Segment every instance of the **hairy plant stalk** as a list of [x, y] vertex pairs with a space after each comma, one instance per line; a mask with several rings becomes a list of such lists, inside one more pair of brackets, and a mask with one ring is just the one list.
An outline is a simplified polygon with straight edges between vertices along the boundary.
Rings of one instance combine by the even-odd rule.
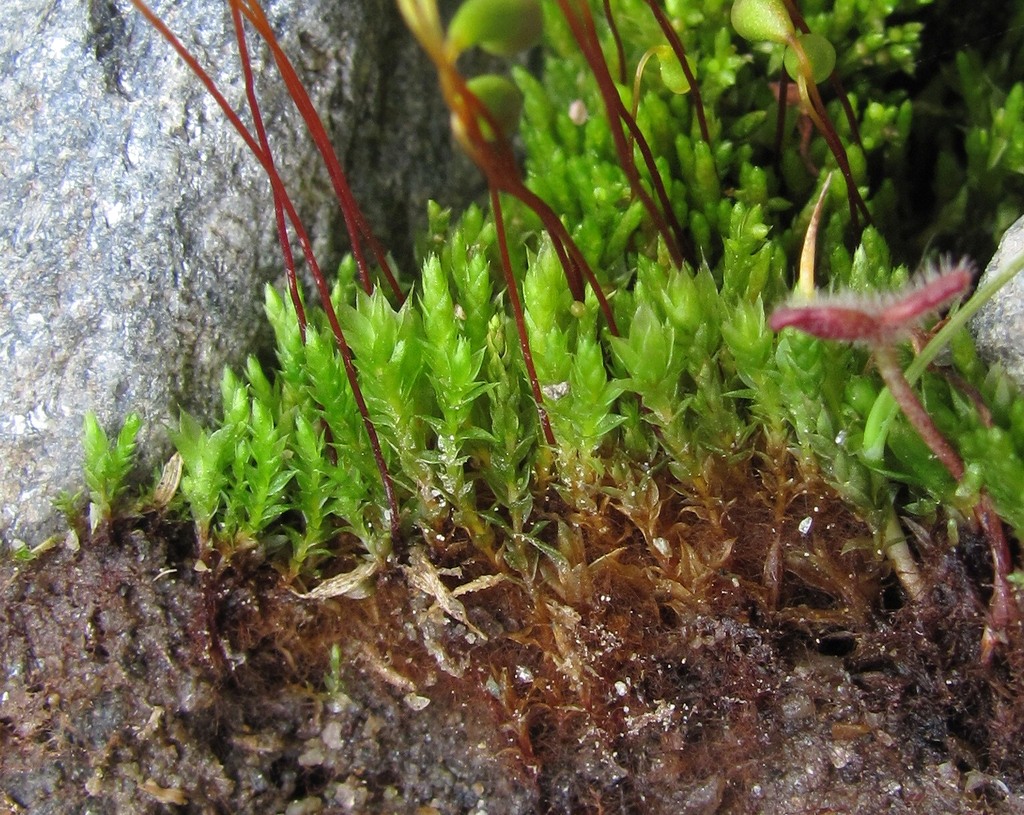
[[[991, 661], [995, 644], [1005, 640], [1005, 629], [1018, 616], [1012, 597], [1012, 588], [1007, 578], [1012, 568], [1012, 561], [1002, 524], [986, 492], [978, 497], [973, 511], [977, 522], [989, 543], [993, 568], [993, 591], [989, 607], [989, 620], [984, 633], [981, 646], [981, 660], [985, 665]], [[961, 481], [965, 472], [963, 461], [936, 426], [906, 379], [891, 347], [881, 346], [874, 349], [874, 357], [880, 374], [900, 407], [918, 433], [955, 480]]]

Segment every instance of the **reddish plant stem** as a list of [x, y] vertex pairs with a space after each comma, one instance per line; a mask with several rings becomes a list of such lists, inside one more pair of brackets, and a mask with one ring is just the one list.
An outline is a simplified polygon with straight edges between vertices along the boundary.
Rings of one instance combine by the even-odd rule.
[[390, 512], [390, 526], [392, 537], [396, 540], [400, 537], [399, 512], [393, 482], [383, 456], [382, 449], [359, 385], [350, 349], [335, 313], [326, 281], [320, 269], [308, 236], [273, 162], [263, 150], [260, 143], [249, 131], [209, 75], [194, 56], [158, 16], [141, 0], [130, 0], [136, 8], [181, 57], [201, 82], [260, 163], [270, 180], [275, 198], [281, 205], [291, 224], [315, 282], [342, 358], [345, 371], [371, 445], [376, 465], [381, 476]]
[[518, 291], [518, 287], [511, 266], [498, 191], [493, 185], [489, 190], [492, 209], [495, 217], [496, 230], [503, 273], [524, 360], [539, 418], [546, 442], [553, 447], [557, 445], [547, 412], [543, 403], [543, 396], [529, 343], [522, 304]]
[[[619, 336], [619, 332], [610, 304], [591, 267], [561, 221], [550, 207], [538, 196], [517, 180], [517, 190], [506, 190], [532, 209], [541, 219], [552, 238], [556, 252], [561, 259], [563, 254], [567, 254], [569, 262], [580, 271], [594, 292], [610, 332], [614, 336]], [[585, 296], [574, 297], [582, 302]]]
[[[610, 305], [589, 263], [556, 214], [546, 202], [524, 184], [520, 177], [512, 148], [492, 114], [466, 86], [463, 78], [446, 62], [442, 74], [442, 85], [449, 83], [445, 94], [453, 111], [463, 125], [467, 138], [465, 149], [487, 179], [489, 187], [508, 194], [518, 199], [538, 216], [552, 240], [553, 247], [566, 275], [567, 284], [574, 299], [582, 302], [585, 298], [584, 279], [594, 291], [610, 331], [616, 337], [619, 333]], [[492, 134], [498, 134], [492, 139], [485, 138], [479, 124], [481, 120], [486, 122]]]
[[893, 397], [917, 432], [951, 475], [958, 483], [964, 475], [964, 466], [961, 458], [938, 429], [907, 381], [898, 362], [894, 349], [889, 345], [873, 345], [873, 352], [878, 370]]
[[[649, 145], [636, 123], [623, 104], [607, 66], [594, 27], [593, 18], [586, 3], [578, 3], [578, 12], [571, 7], [572, 0], [558, 0], [558, 4], [582, 53], [590, 66], [605, 105], [610, 128], [620, 161], [634, 194], [641, 200], [666, 244], [674, 264], [680, 266], [684, 260], [695, 266], [696, 254], [691, 243], [675, 215]], [[660, 204], [660, 209], [644, 187], [630, 146], [623, 132], [622, 124], [626, 126], [643, 158]]]
[[237, 5], [268, 44], [290, 95], [303, 118], [326, 167], [344, 219], [363, 286], [367, 293], [373, 292], [368, 267], [359, 237], [366, 241], [397, 299], [402, 302], [404, 297], [392, 272], [384, 250], [374, 234], [353, 195], [346, 177], [321, 120], [291, 62], [283, 51], [263, 10], [256, 0], [228, 0], [233, 6]]
[[1013, 598], [1013, 590], [1007, 578], [1012, 569], [1012, 558], [1006, 538], [1002, 522], [997, 513], [988, 494], [983, 492], [974, 509], [974, 513], [990, 545], [990, 550], [993, 563], [993, 579], [992, 594], [989, 604], [989, 622], [982, 637], [981, 660], [983, 664], [989, 664], [997, 643], [1006, 641], [1005, 631], [1010, 624], [1018, 621], [1019, 617], [1018, 609]]
[[711, 142], [705, 111], [697, 80], [688, 64], [685, 49], [677, 33], [662, 9], [655, 0], [645, 0], [659, 24], [679, 62], [682, 69], [688, 81], [695, 111], [703, 140], [707, 143]]
[[[981, 662], [987, 665], [991, 660], [996, 644], [1006, 638], [1004, 632], [1009, 624], [1017, 619], [1017, 610], [1012, 597], [1012, 589], [1007, 578], [1012, 568], [1012, 558], [1001, 521], [987, 493], [981, 493], [972, 512], [989, 545], [993, 568], [992, 594], [989, 605], [989, 620], [982, 638], [981, 649]], [[960, 482], [965, 474], [965, 467], [961, 458], [938, 429], [905, 378], [891, 346], [880, 345], [873, 348], [876, 364], [882, 377], [896, 402], [919, 434], [956, 482]]]
[[[467, 153], [487, 179], [495, 220], [503, 273], [512, 306], [519, 341], [546, 442], [552, 446], [556, 443], [545, 408], [529, 344], [521, 303], [511, 267], [499, 192], [505, 192], [520, 200], [540, 218], [551, 238], [553, 247], [562, 266], [570, 292], [575, 299], [582, 301], [585, 297], [584, 277], [593, 288], [612, 333], [617, 335], [617, 328], [609, 304], [588, 263], [555, 213], [541, 198], [527, 188], [520, 178], [513, 151], [503, 130], [491, 112], [467, 86], [464, 79], [444, 52], [427, 47], [428, 52], [438, 71], [442, 92], [454, 118], [461, 124], [459, 139]], [[482, 123], [486, 125], [489, 132], [485, 137]]]
[[611, 7], [610, 0], [603, 0], [603, 7], [605, 19], [610, 31], [615, 45], [618, 68], [618, 78], [619, 84], [625, 85], [627, 80], [627, 69], [625, 52], [622, 40]]
[[[869, 210], [855, 183], [847, 154], [824, 104], [817, 85], [810, 76], [809, 61], [801, 43], [795, 35], [790, 35], [788, 45], [794, 50], [802, 66], [807, 69], [807, 74], [797, 80], [803, 95], [810, 108], [807, 113], [825, 140], [837, 163], [847, 185], [847, 194], [854, 228], [860, 230], [860, 211], [868, 225], [872, 220]], [[806, 34], [809, 30], [794, 0], [784, 0], [790, 17], [796, 27]], [[853, 112], [843, 91], [841, 97], [845, 100], [844, 107], [849, 119], [853, 120]], [[855, 121], [852, 126], [853, 133], [857, 133]], [[780, 100], [785, 100], [780, 91]]]
[[[858, 123], [847, 93], [835, 68], [830, 76], [829, 81], [836, 93], [842, 106], [855, 141], [863, 147]], [[810, 33], [810, 29], [799, 8], [794, 0], [783, 0], [793, 23], [804, 34]]]
[[[268, 163], [274, 166], [273, 156], [266, 133], [255, 89], [254, 78], [240, 11], [236, 4], [231, 4], [232, 19], [235, 30], [237, 46], [245, 80], [246, 94], [258, 140]], [[297, 282], [294, 258], [287, 229], [282, 201], [276, 187], [272, 185], [276, 224], [286, 272], [286, 278], [290, 296], [295, 309], [302, 342], [305, 343], [307, 321]]]
[[788, 73], [783, 69], [778, 84], [778, 105], [776, 122], [775, 143], [775, 154], [779, 162], [781, 159], [782, 145], [785, 127], [786, 111], [789, 105], [788, 93], [790, 80]]
[[846, 182], [848, 198], [855, 230], [860, 228], [858, 210], [862, 213], [867, 224], [872, 224], [871, 215], [854, 179], [846, 151], [827, 112], [817, 87], [813, 82], [805, 83], [810, 103], [816, 115], [813, 119], [831, 151]]

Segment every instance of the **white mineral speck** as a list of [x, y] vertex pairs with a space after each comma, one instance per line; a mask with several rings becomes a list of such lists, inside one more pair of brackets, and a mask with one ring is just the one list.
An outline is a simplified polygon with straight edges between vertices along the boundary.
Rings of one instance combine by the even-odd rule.
[[414, 693], [408, 693], [403, 699], [406, 705], [411, 709], [418, 712], [426, 708], [430, 703], [430, 699], [426, 697], [418, 695]]

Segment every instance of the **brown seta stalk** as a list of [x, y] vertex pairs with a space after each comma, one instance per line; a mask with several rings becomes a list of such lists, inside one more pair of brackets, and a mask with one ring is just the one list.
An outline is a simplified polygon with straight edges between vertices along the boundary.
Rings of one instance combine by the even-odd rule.
[[[684, 261], [695, 266], [697, 257], [692, 241], [678, 220], [671, 205], [664, 183], [657, 169], [651, 149], [635, 120], [623, 103], [611, 75], [596, 33], [593, 16], [587, 3], [574, 0], [558, 0], [558, 5], [569, 26], [570, 30], [591, 70], [604, 102], [611, 132], [620, 161], [634, 194], [640, 199], [665, 243], [674, 264], [680, 267]], [[623, 127], [628, 131], [647, 169], [658, 204], [643, 185], [630, 143], [626, 138]]]
[[[306, 92], [280, 47], [259, 5], [253, 0], [229, 0], [246, 81], [247, 95], [258, 136], [254, 136], [196, 58], [155, 12], [142, 0], [130, 0], [158, 33], [168, 42], [202, 83], [262, 166], [271, 184], [274, 198], [277, 224], [291, 297], [295, 307], [303, 338], [305, 338], [305, 315], [295, 280], [295, 266], [284, 223], [284, 216], [291, 224], [319, 293], [341, 356], [346, 375], [368, 436], [377, 468], [382, 480], [388, 505], [389, 525], [392, 539], [400, 538], [399, 510], [393, 482], [384, 458], [380, 441], [359, 385], [351, 351], [332, 304], [329, 287], [316, 259], [311, 242], [272, 159], [252, 85], [252, 69], [241, 21], [242, 16], [249, 20], [270, 46], [289, 92], [303, 116], [326, 162], [355, 251], [359, 236], [366, 238], [396, 293], [398, 286], [387, 266], [383, 250], [370, 231], [367, 222], [356, 205], [339, 162]], [[364, 257], [360, 274], [365, 289], [372, 290]]]

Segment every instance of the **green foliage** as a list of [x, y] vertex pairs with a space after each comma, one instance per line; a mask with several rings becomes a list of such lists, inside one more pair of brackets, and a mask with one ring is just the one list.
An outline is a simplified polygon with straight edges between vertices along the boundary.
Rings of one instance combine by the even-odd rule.
[[[454, 527], [495, 564], [528, 576], [545, 567], [569, 575], [577, 545], [568, 526], [549, 523], [540, 508], [554, 496], [580, 512], [611, 498], [631, 518], [643, 510], [623, 484], [658, 493], [652, 472], [667, 473], [679, 493], [706, 493], [714, 469], [784, 471], [792, 461], [807, 478], [824, 478], [872, 525], [878, 542], [891, 533], [895, 495], [907, 511], [964, 510], [985, 486], [1008, 522], [1020, 531], [1024, 465], [1024, 406], [1007, 381], [978, 362], [962, 329], [952, 345], [958, 375], [979, 393], [991, 417], [942, 371], [925, 374], [918, 387], [942, 431], [957, 441], [974, 480], [956, 486], [900, 416], [894, 418], [877, 457], [864, 451], [881, 437], [865, 429], [883, 388], [864, 351], [768, 328], [766, 314], [790, 292], [814, 202], [837, 158], [820, 137], [812, 138], [802, 154], [795, 110], [786, 118], [781, 156], [775, 154], [775, 81], [784, 55], [743, 43], [726, 25], [730, 13], [776, 14], [782, 4], [675, 1], [667, 4], [704, 98], [710, 140], [701, 135], [692, 90], [649, 74], [637, 82], [637, 98], [618, 88], [647, 142], [679, 227], [696, 247], [697, 263], [675, 266], [651, 215], [634, 194], [610, 131], [601, 94], [554, 4], [546, 7], [547, 51], [541, 80], [519, 68], [513, 76], [522, 94], [526, 183], [560, 216], [609, 297], [620, 335], [604, 321], [593, 286], [579, 302], [568, 291], [557, 248], [533, 212], [516, 200], [503, 201], [512, 261], [543, 404], [557, 444], [546, 444], [501, 273], [493, 216], [473, 207], [457, 218], [433, 204], [419, 252], [423, 270], [408, 301], [397, 307], [381, 292], [356, 292], [351, 261], [343, 264], [333, 296], [383, 454], [396, 482], [404, 530], [426, 534]], [[291, 304], [268, 288], [265, 307], [278, 343], [272, 372], [250, 360], [243, 376], [225, 375], [222, 423], [210, 432], [185, 415], [174, 438], [186, 468], [181, 488], [201, 534], [229, 552], [258, 542], [281, 552], [292, 574], [334, 572], [360, 562], [381, 562], [391, 552], [383, 488], [334, 336], [320, 310], [312, 307], [304, 343]], [[810, 27], [833, 43], [861, 134], [859, 145], [836, 97], [824, 102], [850, 157], [851, 177], [868, 201], [876, 226], [854, 231], [844, 178], [834, 177], [818, 234], [818, 285], [862, 293], [902, 286], [909, 274], [888, 238], [918, 193], [903, 183], [917, 115], [905, 76], [914, 66], [927, 0], [842, 0], [833, 4], [808, 0], [800, 5]], [[1021, 86], [992, 89], [987, 66], [968, 53], [952, 66], [969, 115], [952, 129], [967, 134], [965, 183], [1013, 189], [1019, 169]], [[653, 48], [667, 60], [663, 35], [641, 0], [623, 0], [617, 11], [629, 67]], [[979, 189], [964, 194], [994, 233], [1008, 215]], [[787, 24], [737, 24], [750, 38], [788, 41]], [[652, 171], [639, 163], [643, 188], [653, 189]], [[615, 53], [608, 29], [598, 23], [607, 54]]]
[[137, 436], [141, 428], [142, 420], [138, 414], [132, 413], [127, 416], [116, 437], [112, 440], [101, 427], [94, 413], [88, 411], [83, 420], [83, 441], [84, 475], [89, 494], [91, 527], [94, 531], [101, 521], [109, 521], [127, 487], [127, 479], [134, 465]]
[[731, 17], [733, 27], [741, 37], [754, 42], [768, 41], [783, 44], [793, 35], [794, 28], [784, 3], [780, 0], [737, 0], [733, 3]]
[[227, 483], [229, 475], [237, 469], [231, 461], [233, 427], [227, 424], [212, 432], [205, 430], [192, 416], [182, 413], [177, 431], [171, 434], [177, 450], [182, 459], [185, 472], [181, 482], [181, 492], [192, 513], [201, 541], [205, 543], [209, 539], [210, 525], [215, 514], [222, 504], [222, 492]]

